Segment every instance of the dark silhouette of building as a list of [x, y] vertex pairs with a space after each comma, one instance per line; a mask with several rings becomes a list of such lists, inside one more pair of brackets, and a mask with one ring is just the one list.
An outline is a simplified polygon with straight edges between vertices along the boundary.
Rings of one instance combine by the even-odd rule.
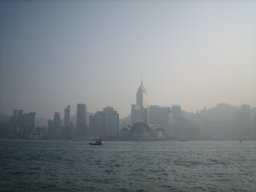
[[148, 123], [148, 101], [146, 88], [144, 87], [142, 81], [141, 84], [136, 94], [136, 105], [132, 105], [131, 108], [131, 123], [133, 124], [137, 122], [143, 122]]
[[149, 106], [149, 124], [154, 127], [163, 129], [164, 131], [168, 132], [168, 131], [170, 128], [169, 123], [169, 119], [170, 107], [163, 107], [155, 105], [151, 105], [153, 106]]
[[92, 136], [97, 137], [103, 137], [104, 135], [104, 113], [101, 111], [99, 111], [95, 113], [94, 118], [94, 124], [95, 126], [93, 130], [95, 131], [93, 131], [94, 135]]
[[13, 110], [13, 115], [10, 120], [10, 125], [9, 136], [12, 137], [17, 137], [21, 134], [23, 123], [23, 111], [21, 110]]
[[64, 138], [70, 138], [71, 136], [70, 120], [70, 105], [69, 105], [65, 108], [64, 109], [64, 125], [63, 134]]
[[62, 138], [63, 136], [63, 132], [61, 124], [61, 119], [60, 114], [59, 112], [55, 112], [54, 115], [54, 128], [56, 131], [56, 137], [58, 138]]
[[77, 123], [76, 127], [77, 127], [76, 131], [76, 135], [79, 136], [86, 136], [86, 127], [87, 111], [87, 106], [84, 104], [77, 104]]
[[10, 137], [27, 138], [31, 138], [33, 134], [35, 127], [35, 117], [36, 113], [32, 112], [31, 113], [23, 114], [23, 111], [21, 110], [13, 110], [13, 115], [10, 120], [10, 124], [9, 135]]
[[96, 135], [95, 131], [94, 128], [95, 130], [95, 125], [94, 114], [91, 114], [89, 117], [89, 126], [88, 133], [90, 137], [95, 137]]
[[56, 137], [56, 130], [54, 125], [54, 121], [50, 119], [48, 121], [48, 128], [47, 135], [49, 136], [46, 136], [50, 139], [55, 139]]
[[103, 109], [104, 117], [104, 137], [106, 138], [113, 139], [118, 137], [119, 135], [119, 114], [111, 107], [107, 107]]
[[118, 138], [119, 134], [119, 114], [111, 107], [107, 107], [101, 111], [96, 112], [94, 115], [90, 115], [89, 120], [89, 128], [90, 136], [95, 137], [101, 137], [105, 139], [114, 139]]
[[21, 137], [27, 138], [31, 138], [33, 135], [35, 128], [35, 117], [36, 113], [32, 112], [34, 113], [28, 113], [23, 115], [23, 124], [21, 133]]

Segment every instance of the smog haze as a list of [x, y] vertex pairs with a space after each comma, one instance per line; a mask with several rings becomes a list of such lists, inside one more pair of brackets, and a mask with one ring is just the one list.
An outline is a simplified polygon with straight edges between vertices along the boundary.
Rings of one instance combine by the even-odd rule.
[[106, 106], [113, 106], [119, 113], [122, 118], [130, 114], [131, 104], [135, 103], [135, 94], [140, 84], [141, 78], [147, 90], [150, 105], [170, 106], [176, 104], [181, 105], [183, 109], [194, 112], [205, 107], [211, 107], [221, 102], [225, 102], [238, 107], [245, 103], [256, 107], [256, 2], [250, 1], [112, 1], [1, 1], [0, 51], [1, 55], [0, 74], [0, 113], [11, 114], [13, 109], [22, 109], [26, 111], [36, 111], [38, 116], [47, 118], [52, 117], [55, 111], [63, 111], [64, 106], [71, 105], [71, 113], [75, 114], [76, 103], [86, 103], [90, 112], [94, 112]]

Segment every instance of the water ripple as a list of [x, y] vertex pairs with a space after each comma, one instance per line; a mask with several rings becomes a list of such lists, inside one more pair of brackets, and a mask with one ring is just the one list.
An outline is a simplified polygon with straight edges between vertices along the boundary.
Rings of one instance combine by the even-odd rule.
[[168, 142], [104, 142], [104, 145], [97, 147], [91, 147], [85, 142], [39, 141], [6, 141], [0, 141], [0, 181], [1, 191], [24, 191], [29, 192], [35, 191], [39, 192], [44, 191], [101, 191], [160, 191], [187, 191], [256, 191], [256, 141], [244, 142], [240, 146], [239, 142], [176, 142], [172, 141]]

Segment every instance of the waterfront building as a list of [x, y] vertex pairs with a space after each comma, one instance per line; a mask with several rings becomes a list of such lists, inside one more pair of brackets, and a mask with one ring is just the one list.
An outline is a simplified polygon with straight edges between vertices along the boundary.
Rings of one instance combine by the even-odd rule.
[[54, 121], [50, 119], [48, 121], [48, 126], [47, 135], [49, 136], [46, 136], [50, 139], [52, 139], [56, 138], [56, 130], [54, 126]]
[[35, 117], [36, 113], [35, 112], [31, 112], [31, 113], [24, 114], [23, 117], [23, 124], [22, 129], [21, 136], [25, 138], [32, 138], [32, 136], [35, 130]]
[[119, 134], [119, 114], [111, 107], [106, 107], [102, 110], [104, 111], [97, 111], [94, 115], [90, 115], [89, 118], [89, 135], [93, 137], [101, 137], [105, 139], [114, 139], [118, 138]]
[[89, 117], [89, 124], [88, 135], [91, 137], [95, 137], [96, 136], [95, 129], [95, 121], [94, 114], [91, 114]]
[[136, 105], [138, 106], [142, 106], [146, 108], [147, 108], [148, 104], [148, 100], [146, 88], [144, 86], [142, 81], [141, 84], [137, 91], [136, 96]]
[[23, 111], [21, 110], [15, 110], [17, 109], [13, 110], [13, 115], [10, 120], [10, 125], [9, 136], [13, 137], [17, 137], [19, 136], [22, 129], [23, 123]]
[[151, 129], [146, 123], [142, 122], [138, 122], [136, 123], [131, 127], [130, 134], [130, 139], [135, 140], [149, 140], [153, 138], [152, 130]]
[[60, 114], [59, 112], [55, 112], [54, 115], [54, 129], [56, 132], [56, 137], [58, 138], [62, 138], [63, 134], [61, 123], [61, 119]]
[[133, 104], [131, 107], [131, 123], [133, 124], [137, 122], [141, 122], [148, 123], [148, 100], [146, 88], [144, 87], [142, 81], [141, 84], [137, 91], [136, 96], [136, 105]]
[[23, 114], [23, 111], [21, 110], [13, 110], [13, 115], [10, 120], [10, 124], [9, 135], [11, 137], [30, 138], [31, 138], [35, 128], [35, 117], [36, 113], [32, 112], [31, 113]]
[[116, 138], [119, 136], [119, 114], [111, 107], [106, 107], [103, 109], [104, 117], [104, 137], [107, 138], [111, 139]]
[[182, 135], [184, 135], [182, 127], [182, 113], [181, 106], [179, 105], [172, 105], [172, 107], [169, 114], [169, 125], [170, 129], [166, 132], [169, 137], [174, 138], [181, 138]]
[[70, 123], [70, 105], [69, 105], [65, 108], [64, 109], [64, 124], [63, 135], [65, 138], [69, 138], [71, 136]]
[[94, 118], [94, 126], [95, 124], [94, 131], [94, 136], [97, 137], [103, 137], [104, 135], [104, 113], [101, 111], [99, 111], [95, 113]]
[[150, 106], [149, 107], [149, 124], [153, 127], [160, 128], [166, 131], [169, 129], [169, 119], [170, 107], [163, 107], [156, 105], [152, 105]]
[[77, 136], [85, 136], [86, 134], [86, 127], [87, 111], [87, 106], [84, 104], [77, 104], [77, 118], [76, 116], [77, 120], [76, 127], [77, 127], [76, 132]]

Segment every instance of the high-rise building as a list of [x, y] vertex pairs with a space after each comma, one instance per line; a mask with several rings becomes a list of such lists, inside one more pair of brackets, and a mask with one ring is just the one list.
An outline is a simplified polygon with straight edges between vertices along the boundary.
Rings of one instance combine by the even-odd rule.
[[61, 138], [63, 135], [63, 133], [61, 125], [61, 119], [60, 114], [59, 112], [55, 112], [54, 117], [54, 128], [56, 132], [56, 136], [57, 138]]
[[94, 136], [97, 137], [103, 137], [104, 135], [104, 113], [101, 111], [97, 111], [94, 116], [94, 126], [95, 124], [94, 131]]
[[150, 107], [149, 105], [149, 124], [154, 127], [163, 129], [163, 130], [167, 131], [169, 128], [169, 119], [170, 107], [164, 107], [155, 105], [151, 105]]
[[35, 117], [36, 113], [35, 112], [31, 112], [31, 113], [24, 114], [23, 117], [23, 125], [22, 134], [21, 132], [22, 137], [29, 138], [31, 138], [33, 133], [34, 133], [35, 127]]
[[111, 107], [106, 107], [103, 109], [104, 117], [104, 137], [107, 138], [117, 138], [119, 135], [119, 114]]
[[141, 122], [148, 123], [148, 101], [146, 88], [144, 87], [142, 81], [141, 84], [136, 94], [136, 105], [132, 105], [131, 110], [131, 123], [133, 124], [137, 122]]
[[87, 106], [84, 104], [77, 104], [77, 128], [76, 132], [77, 136], [86, 136], [86, 127], [87, 111]]
[[11, 128], [10, 126], [9, 136], [14, 137], [15, 137], [19, 136], [22, 130], [23, 124], [23, 111], [21, 110], [13, 110], [13, 116], [11, 118], [10, 122]]
[[70, 125], [70, 105], [68, 105], [64, 110], [64, 125], [65, 127], [69, 127]]
[[89, 132], [90, 136], [95, 137], [101, 137], [105, 139], [116, 139], [119, 135], [119, 114], [111, 107], [106, 107], [102, 110], [104, 111], [97, 111], [94, 115], [90, 115], [89, 118]]
[[21, 110], [13, 110], [13, 115], [10, 120], [10, 125], [9, 136], [13, 137], [30, 138], [31, 138], [35, 128], [35, 117], [36, 113], [32, 112], [32, 113], [23, 114], [23, 111]]
[[48, 134], [48, 138], [50, 139], [52, 139], [56, 138], [56, 130], [54, 126], [54, 121], [50, 119], [48, 121], [48, 132], [47, 130]]
[[141, 84], [137, 91], [136, 96], [136, 105], [139, 106], [146, 108], [147, 108], [148, 104], [147, 92], [145, 87], [143, 86], [143, 82], [141, 82]]
[[169, 117], [169, 124], [170, 128], [168, 132], [167, 130], [167, 135], [171, 137], [177, 138], [181, 138], [182, 134], [182, 113], [181, 106], [179, 105], [172, 105], [171, 112], [170, 110]]
[[92, 137], [96, 137], [97, 136], [95, 130], [95, 121], [94, 114], [91, 114], [89, 117], [89, 126], [88, 135]]
[[64, 109], [64, 126], [63, 135], [65, 138], [69, 138], [71, 136], [70, 123], [70, 105], [69, 105], [65, 108]]

